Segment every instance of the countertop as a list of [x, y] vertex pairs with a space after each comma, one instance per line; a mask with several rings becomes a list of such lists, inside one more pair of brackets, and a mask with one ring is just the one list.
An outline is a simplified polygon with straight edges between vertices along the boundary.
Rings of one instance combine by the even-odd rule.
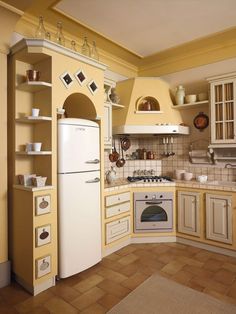
[[227, 191], [236, 192], [236, 184], [225, 181], [208, 181], [205, 183], [200, 183], [195, 180], [188, 181], [180, 180], [174, 180], [173, 182], [163, 183], [156, 182], [150, 183], [145, 183], [141, 182], [131, 183], [126, 179], [118, 179], [113, 182], [114, 183], [109, 184], [105, 182], [105, 192], [109, 192], [117, 190], [129, 188], [146, 187], [171, 187], [175, 186], [176, 187], [197, 188], [203, 189], [216, 190]]

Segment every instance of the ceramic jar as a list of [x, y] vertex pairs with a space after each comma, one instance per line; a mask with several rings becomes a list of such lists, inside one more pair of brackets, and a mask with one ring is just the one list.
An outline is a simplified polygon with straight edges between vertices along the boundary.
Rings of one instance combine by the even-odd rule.
[[115, 88], [111, 88], [111, 93], [109, 97], [112, 102], [115, 103], [119, 104], [120, 100], [119, 96], [117, 95], [116, 90]]
[[111, 170], [108, 170], [106, 173], [106, 180], [109, 184], [113, 182], [116, 178], [116, 170], [115, 172], [114, 167], [111, 167]]
[[183, 86], [181, 85], [179, 85], [176, 89], [175, 100], [177, 105], [182, 105], [184, 104], [185, 90]]

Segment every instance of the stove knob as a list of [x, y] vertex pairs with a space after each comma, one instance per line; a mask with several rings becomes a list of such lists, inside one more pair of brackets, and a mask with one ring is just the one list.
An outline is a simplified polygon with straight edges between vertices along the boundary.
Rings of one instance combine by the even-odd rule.
[[158, 182], [158, 179], [156, 177], [155, 181]]
[[152, 182], [154, 182], [154, 179], [152, 179]]
[[160, 198], [163, 198], [163, 195], [160, 195]]
[[143, 180], [145, 184], [146, 180], [146, 179]]
[[148, 197], [148, 195], [145, 195], [146, 200]]
[[148, 179], [147, 182], [150, 182], [150, 179]]

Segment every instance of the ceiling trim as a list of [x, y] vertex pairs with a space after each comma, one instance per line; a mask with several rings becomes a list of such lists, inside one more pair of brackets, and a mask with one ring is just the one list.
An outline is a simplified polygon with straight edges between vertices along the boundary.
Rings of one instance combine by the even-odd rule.
[[8, 10], [21, 16], [25, 13], [24, 12], [11, 5], [6, 3], [2, 1], [0, 1], [0, 6]]
[[231, 58], [236, 56], [236, 27], [233, 27], [222, 32], [196, 40], [192, 41], [176, 47], [155, 54], [145, 58], [141, 62], [139, 68], [139, 75], [154, 75], [154, 73], [157, 75], [161, 75], [164, 73], [169, 73], [177, 71], [184, 69], [183, 65], [187, 68], [206, 64], [222, 60], [227, 58]]
[[135, 52], [131, 50], [125, 46], [112, 40], [110, 37], [106, 36], [102, 33], [99, 32], [95, 29], [91, 27], [85, 23], [83, 23], [75, 18], [69, 14], [65, 13], [63, 10], [59, 10], [61, 9], [55, 7], [57, 3], [61, 2], [59, 1], [58, 1], [52, 5], [50, 9], [51, 9], [62, 15], [71, 20], [97, 34], [107, 40], [118, 46], [139, 58], [142, 59], [145, 57], [141, 55], [136, 52]]

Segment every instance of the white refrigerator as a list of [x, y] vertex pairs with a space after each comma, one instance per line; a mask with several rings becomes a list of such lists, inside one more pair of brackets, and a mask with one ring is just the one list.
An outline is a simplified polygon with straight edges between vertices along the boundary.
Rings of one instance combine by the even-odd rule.
[[59, 278], [65, 278], [82, 271], [98, 263], [101, 259], [101, 224], [100, 201], [100, 163], [99, 140], [99, 128], [98, 124], [92, 121], [81, 119], [68, 118], [58, 120], [58, 176], [59, 228]]

